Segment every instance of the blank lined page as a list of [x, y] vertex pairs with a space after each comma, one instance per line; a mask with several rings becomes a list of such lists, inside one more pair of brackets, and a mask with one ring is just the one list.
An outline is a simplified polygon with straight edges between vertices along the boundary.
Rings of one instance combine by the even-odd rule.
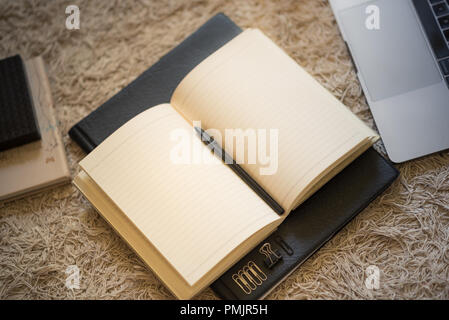
[[[235, 161], [241, 162], [244, 169], [288, 211], [293, 207], [295, 200], [319, 175], [337, 165], [342, 161], [358, 146], [368, 139], [371, 143], [377, 138], [376, 134], [364, 124], [330, 93], [275, 44], [258, 30], [250, 29], [245, 31], [209, 57], [187, 75], [175, 91], [171, 103], [185, 118], [192, 120], [201, 120], [204, 129], [218, 129], [224, 139], [226, 135], [225, 129], [259, 130], [264, 128], [267, 144], [270, 140], [269, 135], [270, 128], [278, 131], [278, 140], [277, 154], [271, 154], [273, 162], [277, 158], [277, 171], [270, 175], [262, 175], [260, 169], [269, 167], [258, 156], [255, 164], [248, 163], [248, 154], [238, 154], [235, 145], [232, 151], [227, 143], [224, 148], [234, 156]], [[270, 149], [268, 145], [265, 154], [270, 157]], [[244, 147], [248, 150], [248, 139]], [[257, 141], [262, 137], [257, 134]]]
[[172, 140], [174, 130], [184, 130], [188, 133], [193, 133], [192, 127], [169, 105], [160, 105], [143, 112], [127, 123], [107, 139], [83, 160], [80, 165], [86, 172], [146, 237], [190, 285], [194, 284], [235, 248], [254, 233], [271, 223], [279, 221], [279, 217], [227, 167], [215, 158], [196, 136], [190, 134], [192, 148], [203, 150], [204, 162], [197, 164], [193, 163], [179, 164], [173, 163], [170, 156], [179, 141]]

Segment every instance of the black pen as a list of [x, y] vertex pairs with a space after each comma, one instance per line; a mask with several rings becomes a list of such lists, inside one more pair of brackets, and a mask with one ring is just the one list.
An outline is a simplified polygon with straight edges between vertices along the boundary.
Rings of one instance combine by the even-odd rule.
[[257, 183], [241, 166], [237, 164], [231, 156], [227, 154], [225, 150], [221, 148], [215, 140], [201, 128], [197, 127], [194, 127], [196, 132], [199, 134], [201, 141], [229, 166], [241, 179], [263, 199], [277, 214], [281, 215], [284, 213], [284, 209]]

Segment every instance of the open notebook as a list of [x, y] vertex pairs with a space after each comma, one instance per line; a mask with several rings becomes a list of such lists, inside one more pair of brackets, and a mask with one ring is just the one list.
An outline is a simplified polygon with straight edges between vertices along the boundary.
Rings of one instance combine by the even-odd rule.
[[[190, 298], [207, 286], [274, 230], [290, 212], [374, 143], [379, 137], [319, 84], [268, 38], [256, 29], [248, 29], [229, 42], [192, 70], [177, 87], [169, 103], [153, 107], [131, 119], [103, 142], [80, 163], [82, 170], [73, 182], [104, 217], [178, 298]], [[267, 160], [244, 161], [245, 155], [227, 141], [217, 141], [284, 209], [285, 213], [279, 216], [227, 166], [219, 161], [194, 134], [190, 134], [190, 150], [201, 150], [202, 161], [180, 162], [173, 161], [177, 154], [176, 132], [193, 132], [193, 121], [200, 121], [203, 130], [213, 129], [225, 138], [227, 129], [254, 129], [277, 130], [277, 140], [259, 139], [269, 145], [267, 151], [275, 142], [277, 153], [277, 170], [269, 174], [262, 174], [267, 167]]]

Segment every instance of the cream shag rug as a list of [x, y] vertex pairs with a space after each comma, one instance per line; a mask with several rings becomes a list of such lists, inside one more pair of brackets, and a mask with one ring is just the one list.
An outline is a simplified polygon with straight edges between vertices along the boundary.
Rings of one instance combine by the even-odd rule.
[[[132, 1], [14, 1], [0, 0], [0, 58], [19, 53], [26, 58], [42, 55], [46, 63], [58, 118], [73, 177], [78, 171], [77, 163], [85, 154], [67, 135], [69, 128], [111, 97], [212, 16], [222, 11], [242, 27], [258, 27], [270, 37], [370, 126], [375, 127], [327, 1], [317, 0], [265, 1], [261, 0], [229, 1], [152, 1], [148, 0]], [[398, 166], [402, 175], [391, 187], [270, 294], [270, 299], [407, 299], [416, 298], [449, 299], [449, 152], [443, 152]], [[10, 203], [0, 209], [0, 299], [165, 299], [173, 297], [118, 236], [112, 230], [73, 186], [69, 185]], [[68, 32], [65, 27], [65, 8], [70, 4], [78, 5], [81, 12], [81, 30]], [[75, 263], [81, 270], [80, 289], [67, 290], [65, 268]], [[365, 268], [375, 264], [380, 270], [380, 287], [376, 291], [365, 288]], [[208, 289], [197, 298], [216, 298], [212, 290]], [[378, 142], [377, 149], [384, 154], [382, 143]]]

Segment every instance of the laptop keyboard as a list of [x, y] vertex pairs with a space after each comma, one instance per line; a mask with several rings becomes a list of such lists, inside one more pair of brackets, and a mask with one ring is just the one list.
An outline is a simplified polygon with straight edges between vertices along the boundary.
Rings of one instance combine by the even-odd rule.
[[439, 66], [449, 88], [449, 7], [449, 0], [413, 0], [413, 3], [420, 19], [425, 32], [435, 55], [438, 61]]

